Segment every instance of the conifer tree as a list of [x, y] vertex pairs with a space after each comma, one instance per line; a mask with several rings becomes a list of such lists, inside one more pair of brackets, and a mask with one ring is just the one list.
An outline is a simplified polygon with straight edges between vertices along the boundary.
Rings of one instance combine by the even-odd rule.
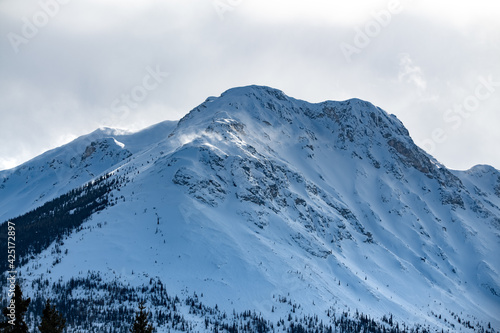
[[49, 300], [47, 300], [45, 307], [43, 311], [43, 315], [41, 324], [38, 327], [41, 333], [62, 333], [65, 327], [66, 320], [62, 316], [55, 308], [55, 307], [51, 305]]
[[29, 304], [31, 300], [30, 298], [24, 299], [22, 293], [20, 286], [16, 283], [14, 291], [14, 294], [11, 299], [7, 306], [2, 310], [3, 314], [6, 318], [5, 322], [0, 323], [0, 332], [11, 333], [28, 333], [28, 327], [24, 320], [24, 316], [27, 310]]
[[131, 333], [152, 333], [154, 330], [153, 326], [149, 323], [147, 317], [148, 317], [148, 313], [144, 311], [145, 309], [144, 302], [139, 303], [139, 311], [136, 315], [135, 320], [131, 329], [130, 330]]

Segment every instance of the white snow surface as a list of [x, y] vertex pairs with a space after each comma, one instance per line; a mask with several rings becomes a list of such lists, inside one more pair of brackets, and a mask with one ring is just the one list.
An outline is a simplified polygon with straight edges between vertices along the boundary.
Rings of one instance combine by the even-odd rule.
[[33, 209], [65, 193], [90, 181], [100, 175], [111, 171], [126, 161], [132, 154], [145, 151], [151, 146], [166, 138], [177, 122], [171, 121], [166, 121], [150, 127], [138, 133], [129, 133], [122, 130], [106, 128], [101, 128], [87, 135], [80, 137], [61, 147], [49, 151], [13, 169], [0, 171], [0, 222], [13, 218]]
[[[419, 323], [446, 330], [453, 321], [452, 312], [500, 330], [500, 171], [488, 166], [477, 166], [466, 172], [448, 170], [416, 146], [400, 121], [372, 104], [358, 99], [313, 104], [286, 96], [281, 91], [267, 87], [251, 86], [231, 89], [217, 98], [210, 98], [177, 122], [165, 122], [139, 132], [125, 134], [109, 129], [100, 129], [67, 145], [48, 152], [14, 169], [0, 172], [0, 221], [12, 218], [110, 171], [129, 179], [114, 195], [124, 199], [91, 217], [82, 231], [73, 233], [64, 240], [62, 261], [53, 266], [52, 246], [19, 270], [27, 281], [41, 276], [57, 281], [97, 271], [111, 281], [116, 278], [132, 285], [147, 284], [150, 277], [160, 277], [172, 295], [187, 289], [204, 295], [204, 303], [231, 311], [256, 310], [269, 318], [280, 317], [280, 304], [272, 297], [285, 296], [300, 304], [302, 313], [324, 315], [328, 308], [358, 310], [378, 319], [391, 312], [399, 322]], [[432, 314], [442, 314], [441, 320]]]

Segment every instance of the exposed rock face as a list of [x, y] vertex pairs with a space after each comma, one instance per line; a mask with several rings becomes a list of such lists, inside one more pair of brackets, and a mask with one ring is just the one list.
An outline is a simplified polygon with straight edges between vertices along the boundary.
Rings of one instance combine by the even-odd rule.
[[[281, 91], [266, 87], [251, 86], [229, 90], [217, 98], [210, 98], [190, 112], [173, 127], [147, 141], [149, 130], [136, 134], [144, 143], [138, 144], [128, 136], [108, 135], [86, 141], [70, 154], [51, 156], [3, 175], [0, 199], [19, 200], [14, 185], [22, 189], [24, 182], [40, 176], [42, 169], [61, 170], [76, 177], [105, 175], [117, 181], [108, 198], [113, 205], [93, 216], [87, 225], [100, 231], [75, 233], [63, 242], [69, 249], [66, 257], [53, 247], [35, 258], [41, 263], [23, 268], [23, 273], [34, 279], [44, 274], [54, 281], [82, 272], [100, 271], [104, 280], [130, 278], [139, 283], [144, 276], [155, 276], [179, 294], [188, 290], [212, 296], [209, 301], [231, 309], [239, 305], [273, 315], [273, 309], [285, 295], [301, 304], [300, 313], [321, 313], [326, 321], [329, 309], [352, 308], [381, 317], [389, 312], [404, 322], [425, 322], [435, 330], [452, 329], [450, 315], [445, 323], [436, 314], [467, 313], [469, 321], [494, 322], [500, 309], [500, 269], [496, 253], [500, 250], [500, 172], [491, 167], [477, 166], [466, 172], [448, 170], [416, 145], [403, 125], [396, 117], [367, 102], [356, 99], [340, 102], [330, 101], [314, 104], [288, 97]], [[49, 275], [43, 265], [52, 252], [60, 254]], [[82, 266], [75, 269], [72, 262], [79, 262]], [[107, 253], [109, 260], [95, 253]], [[65, 175], [61, 183], [72, 177]]]

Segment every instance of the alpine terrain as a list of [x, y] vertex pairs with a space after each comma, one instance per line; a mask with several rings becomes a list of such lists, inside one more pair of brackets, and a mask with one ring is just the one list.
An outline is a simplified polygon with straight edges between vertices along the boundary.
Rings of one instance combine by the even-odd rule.
[[[219, 97], [210, 97], [177, 122], [163, 122], [135, 133], [105, 128], [79, 138], [66, 145], [47, 152], [11, 170], [0, 171], [0, 238], [4, 254], [7, 250], [7, 221], [15, 225], [18, 281], [25, 296], [32, 299], [25, 320], [31, 328], [38, 327], [44, 303], [49, 298], [66, 319], [68, 332], [129, 332], [138, 304], [143, 301], [156, 332], [476, 332], [498, 332], [500, 328], [500, 171], [482, 164], [465, 171], [449, 170], [417, 146], [399, 119], [370, 103], [357, 99], [313, 104], [286, 96], [283, 92], [268, 87], [250, 86], [228, 90]], [[7, 305], [7, 255], [0, 265], [3, 273], [3, 306]]]

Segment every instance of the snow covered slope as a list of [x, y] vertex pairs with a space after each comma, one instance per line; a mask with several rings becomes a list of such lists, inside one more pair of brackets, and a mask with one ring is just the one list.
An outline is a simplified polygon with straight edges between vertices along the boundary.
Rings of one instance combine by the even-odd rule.
[[156, 277], [174, 294], [203, 293], [204, 302], [231, 311], [254, 310], [275, 321], [289, 312], [289, 304], [300, 304], [298, 314], [317, 315], [327, 321], [329, 311], [359, 310], [379, 319], [391, 313], [398, 322], [423, 325], [431, 330], [471, 330], [466, 321], [500, 329], [500, 172], [490, 167], [478, 166], [466, 172], [448, 170], [414, 144], [408, 132], [396, 117], [367, 102], [358, 99], [314, 104], [292, 98], [275, 89], [257, 86], [230, 89], [217, 98], [211, 97], [175, 124], [160, 124], [161, 131], [149, 135], [148, 129], [135, 135], [123, 135], [109, 130], [97, 132], [73, 141], [70, 154], [67, 146], [51, 151], [16, 169], [2, 172], [4, 184], [0, 191], [0, 216], [5, 219], [21, 213], [47, 198], [52, 198], [99, 175], [113, 171], [111, 177], [126, 179], [112, 193], [114, 204], [96, 214], [78, 230], [39, 254], [19, 271], [26, 280], [47, 279], [52, 282], [95, 274], [104, 281], [117, 281], [134, 286], [146, 285]]
[[87, 135], [80, 137], [65, 145], [47, 152], [13, 169], [0, 171], [0, 221], [15, 217], [37, 207], [50, 200], [86, 183], [104, 173], [108, 172], [122, 163], [133, 154], [142, 151], [164, 139], [177, 124], [172, 121], [166, 121], [150, 127], [140, 132], [130, 133], [120, 130], [105, 128], [99, 129]]

